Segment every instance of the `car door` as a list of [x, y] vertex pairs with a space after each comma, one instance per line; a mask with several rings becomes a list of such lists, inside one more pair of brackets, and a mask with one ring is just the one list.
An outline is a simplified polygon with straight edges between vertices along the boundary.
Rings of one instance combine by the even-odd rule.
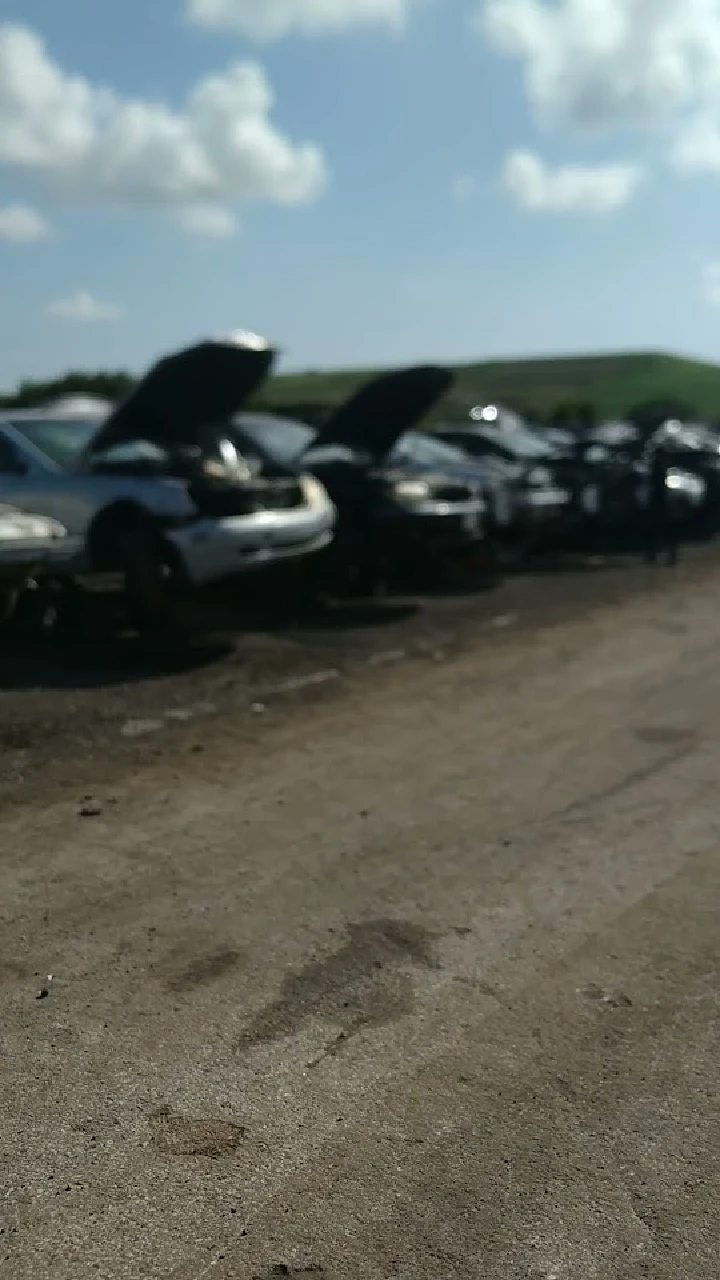
[[0, 502], [10, 504], [22, 509], [27, 509], [25, 498], [27, 487], [29, 467], [16, 445], [0, 431]]
[[10, 434], [0, 431], [0, 500], [14, 505], [22, 510], [56, 519], [72, 534], [82, 534], [86, 529], [92, 514], [86, 490], [87, 478], [64, 473], [44, 466], [28, 449], [26, 453]]

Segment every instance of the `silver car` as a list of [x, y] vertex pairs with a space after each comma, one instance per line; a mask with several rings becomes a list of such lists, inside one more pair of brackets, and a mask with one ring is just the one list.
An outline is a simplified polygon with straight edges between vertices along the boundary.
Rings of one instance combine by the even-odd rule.
[[0, 500], [50, 517], [63, 525], [76, 553], [67, 570], [77, 577], [100, 574], [120, 576], [137, 605], [160, 613], [176, 586], [199, 586], [323, 549], [332, 539], [337, 513], [323, 486], [312, 476], [276, 469], [269, 474], [257, 459], [245, 460], [223, 430], [223, 423], [244, 403], [269, 373], [275, 353], [262, 340], [243, 335], [228, 341], [203, 343], [159, 361], [106, 420], [61, 404], [54, 411], [8, 412], [0, 418]]
[[20, 592], [41, 575], [47, 573], [61, 573], [74, 555], [76, 549], [63, 526], [59, 522], [44, 516], [22, 512], [3, 503], [0, 507], [0, 622], [6, 621], [13, 611]]

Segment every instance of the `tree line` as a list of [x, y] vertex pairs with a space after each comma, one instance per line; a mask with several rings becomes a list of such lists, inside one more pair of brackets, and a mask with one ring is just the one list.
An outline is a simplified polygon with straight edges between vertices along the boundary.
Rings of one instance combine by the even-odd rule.
[[[95, 373], [72, 371], [60, 378], [44, 381], [24, 380], [13, 394], [0, 396], [0, 409], [21, 409], [41, 407], [69, 395], [87, 395], [115, 402], [125, 397], [134, 386], [134, 379], [125, 371], [103, 371]], [[561, 403], [548, 413], [537, 414], [528, 405], [507, 403], [509, 407], [538, 424], [563, 428], [575, 432], [590, 430], [600, 419], [596, 406], [590, 401], [574, 400]], [[642, 427], [651, 428], [671, 418], [687, 421], [697, 417], [693, 406], [670, 396], [653, 399], [628, 408], [622, 417]], [[274, 410], [319, 425], [328, 413], [328, 406], [311, 403], [274, 404]], [[257, 408], [265, 407], [261, 397], [256, 404]]]

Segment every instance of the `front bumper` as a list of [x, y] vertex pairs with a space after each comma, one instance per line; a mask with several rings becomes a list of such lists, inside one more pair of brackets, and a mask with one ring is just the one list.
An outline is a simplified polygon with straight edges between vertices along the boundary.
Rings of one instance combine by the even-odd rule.
[[285, 511], [261, 511], [247, 515], [199, 520], [187, 526], [166, 530], [165, 535], [179, 555], [189, 583], [194, 586], [203, 586], [236, 575], [259, 570], [276, 563], [322, 550], [332, 540], [336, 517], [335, 508], [329, 504], [316, 507], [297, 508]]
[[533, 528], [539, 527], [544, 528], [561, 520], [568, 516], [571, 511], [571, 494], [566, 489], [554, 488], [531, 489], [525, 490], [522, 496], [521, 510], [524, 518]]
[[68, 571], [83, 553], [83, 539], [69, 536], [67, 537], [47, 540], [43, 539], [0, 540], [0, 579], [4, 582], [20, 582], [41, 573], [63, 573]]
[[487, 537], [487, 504], [480, 498], [462, 503], [453, 503], [430, 500], [409, 506], [390, 505], [381, 511], [378, 523], [378, 535], [383, 545], [392, 552], [395, 542], [416, 544], [420, 543], [450, 550], [476, 544]]

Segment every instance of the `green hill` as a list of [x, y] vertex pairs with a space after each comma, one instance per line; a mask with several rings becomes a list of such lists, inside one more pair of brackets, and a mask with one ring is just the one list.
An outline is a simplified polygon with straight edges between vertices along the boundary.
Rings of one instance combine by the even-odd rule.
[[[700, 416], [720, 417], [720, 366], [659, 353], [640, 353], [497, 361], [457, 365], [456, 382], [450, 394], [433, 415], [435, 420], [457, 415], [464, 417], [474, 404], [498, 402], [512, 408], [545, 415], [563, 404], [589, 402], [601, 418], [619, 416], [635, 405], [656, 400], [678, 402], [692, 406]], [[287, 374], [271, 379], [256, 402], [256, 407], [318, 418], [338, 404], [378, 370], [358, 369]], [[113, 399], [126, 393], [133, 381], [127, 373], [75, 373], [50, 382], [26, 382], [4, 403], [20, 406], [46, 403], [64, 394], [85, 392]]]
[[[434, 416], [441, 417], [458, 412], [464, 414], [475, 404], [497, 401], [511, 407], [545, 413], [565, 402], [588, 401], [602, 417], [620, 415], [635, 404], [658, 399], [688, 402], [701, 415], [720, 416], [720, 366], [658, 353], [641, 354], [594, 355], [560, 358], [496, 361], [456, 366], [456, 386]], [[291, 374], [274, 378], [266, 387], [258, 404], [276, 410], [283, 406], [316, 406], [320, 409], [337, 405], [376, 370], [350, 370]]]

